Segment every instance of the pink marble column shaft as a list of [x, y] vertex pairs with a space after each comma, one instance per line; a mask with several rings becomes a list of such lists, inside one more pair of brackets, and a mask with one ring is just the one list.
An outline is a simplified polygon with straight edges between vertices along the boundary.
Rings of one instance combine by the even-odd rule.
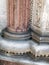
[[30, 15], [30, 0], [8, 0], [8, 30], [12, 32], [26, 32], [28, 29], [29, 20], [30, 16], [29, 13]]
[[7, 13], [8, 18], [7, 16], [8, 21], [7, 24], [8, 24], [6, 29], [4, 31], [4, 37], [12, 39], [19, 39], [17, 40], [22, 39], [26, 39], [30, 38], [29, 28], [30, 16], [30, 0], [8, 0], [8, 5], [7, 3], [8, 7], [7, 10], [8, 8], [8, 13], [7, 11], [8, 15]]

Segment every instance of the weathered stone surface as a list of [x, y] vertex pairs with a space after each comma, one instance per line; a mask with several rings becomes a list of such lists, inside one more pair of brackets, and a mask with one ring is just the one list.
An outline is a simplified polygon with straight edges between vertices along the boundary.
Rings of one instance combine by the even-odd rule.
[[32, 19], [31, 25], [32, 31], [33, 29], [32, 38], [34, 39], [38, 42], [40, 43], [41, 42], [49, 42], [48, 39], [49, 41], [49, 0], [32, 0], [31, 9], [31, 13], [32, 11], [31, 15]]
[[4, 31], [4, 37], [12, 39], [18, 39], [16, 40], [21, 39], [26, 39], [30, 38], [29, 28], [30, 16], [30, 0], [8, 0], [7, 3], [7, 26], [5, 30], [4, 29], [5, 33]]
[[9, 14], [8, 19], [8, 30], [15, 32], [26, 32], [28, 29], [29, 22], [30, 12], [30, 0], [9, 0], [8, 3], [9, 4], [8, 7], [8, 16]]

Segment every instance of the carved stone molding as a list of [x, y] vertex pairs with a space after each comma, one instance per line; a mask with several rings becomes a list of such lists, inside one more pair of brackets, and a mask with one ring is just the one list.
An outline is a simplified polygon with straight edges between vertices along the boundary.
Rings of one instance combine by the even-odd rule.
[[33, 3], [31, 5], [32, 9], [31, 7], [32, 15], [31, 16], [32, 18], [31, 27], [33, 31], [32, 35], [33, 39], [34, 39], [39, 42], [49, 42], [49, 0], [33, 0]]
[[[28, 54], [23, 54], [25, 55], [18, 56], [14, 55], [16, 56], [9, 56], [11, 57], [7, 56], [5, 57], [3, 54], [4, 59], [2, 60], [0, 60], [0, 65], [42, 65], [40, 64], [45, 65], [49, 65], [49, 58], [40, 57], [36, 58], [35, 59], [33, 55], [30, 55], [33, 57], [29, 57], [30, 54], [26, 55]], [[41, 62], [41, 60], [42, 60], [42, 61]]]

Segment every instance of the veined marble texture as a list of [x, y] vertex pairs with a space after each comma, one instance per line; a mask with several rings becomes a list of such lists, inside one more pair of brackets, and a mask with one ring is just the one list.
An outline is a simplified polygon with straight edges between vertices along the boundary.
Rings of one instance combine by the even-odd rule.
[[29, 20], [30, 15], [29, 17], [30, 11], [30, 0], [8, 0], [8, 16], [9, 14], [8, 19], [8, 30], [15, 32], [26, 32], [28, 30]]
[[0, 0], [0, 33], [2, 30], [3, 29], [7, 26], [7, 12], [6, 1], [8, 0]]
[[[13, 40], [4, 39], [0, 37], [0, 59], [2, 61], [0, 64], [2, 64], [2, 65], [6, 65], [7, 62], [9, 62], [8, 65], [10, 65], [10, 63], [12, 64], [14, 62], [14, 63], [16, 62], [16, 63], [20, 63], [21, 65], [23, 64], [28, 65], [30, 64], [30, 65], [41, 65], [42, 64], [42, 65], [49, 65], [49, 57], [48, 57], [49, 56], [49, 45], [46, 44], [47, 45], [43, 44], [43, 45], [39, 45], [32, 41], [27, 41], [27, 42], [26, 41], [21, 41], [21, 42], [20, 41], [13, 41]], [[26, 50], [28, 52], [27, 50], [30, 50], [30, 52], [32, 52], [32, 54], [29, 53], [26, 53]], [[3, 60], [4, 60], [4, 63], [3, 63]], [[19, 51], [19, 53], [17, 51]], [[37, 57], [38, 55], [39, 57]], [[15, 65], [15, 64], [13, 64], [13, 65]], [[20, 53], [21, 50], [21, 53]], [[1, 50], [1, 49], [3, 49]], [[9, 50], [7, 51], [7, 50]], [[16, 52], [14, 53], [14, 52]], [[34, 56], [34, 55], [36, 55]], [[23, 63], [21, 64], [21, 63]], [[22, 47], [23, 46], [23, 47]], [[12, 52], [12, 53], [11, 53]], [[18, 53], [18, 54], [17, 53]], [[20, 53], [20, 54], [19, 53]], [[33, 54], [34, 54], [34, 55]], [[48, 54], [48, 55], [47, 55]]]
[[[4, 34], [4, 37], [12, 39], [26, 39], [30, 38], [29, 28], [30, 16], [30, 0], [6, 0], [8, 1], [7, 6], [7, 26], [5, 31], [4, 29], [4, 33], [3, 31]], [[12, 33], [13, 33], [13, 34], [12, 35]]]
[[39, 31], [43, 33], [48, 33], [49, 31], [49, 0], [32, 0], [33, 3], [31, 5], [31, 12], [32, 10], [31, 17], [32, 17], [31, 28], [37, 31]]
[[31, 24], [32, 34], [32, 38], [35, 40], [39, 43], [44, 43], [42, 42], [49, 43], [49, 0], [32, 0], [31, 7]]

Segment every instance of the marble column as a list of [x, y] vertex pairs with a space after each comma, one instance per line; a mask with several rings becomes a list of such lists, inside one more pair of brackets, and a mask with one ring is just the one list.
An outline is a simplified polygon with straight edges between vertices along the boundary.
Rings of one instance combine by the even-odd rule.
[[30, 0], [8, 0], [8, 15], [7, 13], [8, 17], [8, 23], [6, 24], [8, 24], [6, 29], [4, 31], [4, 37], [10, 38], [13, 39], [26, 39], [30, 38], [29, 30], [29, 26], [30, 14]]
[[31, 0], [32, 4], [31, 2], [31, 21], [33, 22], [31, 22], [32, 36], [33, 39], [40, 43], [41, 42], [49, 43], [49, 0]]

